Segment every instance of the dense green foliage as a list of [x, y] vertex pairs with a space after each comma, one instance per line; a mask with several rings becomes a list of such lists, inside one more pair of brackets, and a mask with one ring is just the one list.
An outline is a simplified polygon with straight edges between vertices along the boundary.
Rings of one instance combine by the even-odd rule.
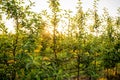
[[[35, 4], [32, 1], [28, 0], [29, 4], [27, 5], [23, 5], [25, 4], [24, 0], [0, 0], [0, 80], [63, 80], [67, 79], [67, 80], [76, 78], [78, 80], [82, 80], [82, 78], [86, 79], [95, 80], [102, 78], [106, 78], [109, 80], [119, 80], [120, 78], [120, 41], [120, 16], [113, 17], [108, 15], [110, 14], [105, 9], [103, 15], [98, 15], [97, 10], [97, 4], [98, 0], [94, 0], [94, 6], [93, 10], [89, 10], [84, 12], [81, 5], [82, 4], [80, 0], [78, 0], [77, 13], [73, 16], [71, 11], [64, 10], [60, 9], [60, 5], [59, 0], [48, 0], [49, 6], [51, 10], [51, 14], [45, 10], [39, 13], [32, 12], [30, 8]], [[9, 34], [7, 27], [10, 25], [5, 26], [5, 22], [3, 20], [3, 16], [8, 20], [13, 19], [13, 21], [15, 32]], [[65, 30], [63, 33], [57, 30], [59, 26]], [[90, 19], [93, 23], [89, 24], [87, 23]], [[119, 8], [118, 13], [120, 14]], [[51, 28], [51, 31], [48, 29]]]

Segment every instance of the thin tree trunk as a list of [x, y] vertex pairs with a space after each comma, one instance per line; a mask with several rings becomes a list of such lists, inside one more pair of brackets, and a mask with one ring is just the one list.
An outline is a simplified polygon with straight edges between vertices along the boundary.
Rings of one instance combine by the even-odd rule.
[[18, 27], [18, 18], [16, 18], [16, 29], [15, 42], [13, 44], [13, 54], [14, 60], [13, 69], [14, 67], [12, 74], [12, 80], [15, 80], [16, 76], [16, 72], [15, 67], [16, 63], [15, 65], [16, 58], [15, 60], [17, 46], [18, 42], [18, 35], [19, 37], [18, 32], [19, 28]]
[[80, 57], [78, 53], [78, 64], [77, 68], [78, 68], [77, 76], [77, 80], [79, 80], [80, 73], [79, 69], [80, 71], [80, 66], [79, 68], [80, 62]]

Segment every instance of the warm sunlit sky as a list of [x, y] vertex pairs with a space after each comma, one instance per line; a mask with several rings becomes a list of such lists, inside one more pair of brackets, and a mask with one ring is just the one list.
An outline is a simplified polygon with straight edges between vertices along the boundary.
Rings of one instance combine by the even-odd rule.
[[[103, 8], [106, 7], [107, 8], [110, 15], [113, 16], [117, 16], [117, 8], [120, 7], [120, 0], [99, 0], [98, 5], [98, 13], [101, 14], [103, 13]], [[60, 0], [60, 4], [62, 9], [71, 10], [73, 13], [73, 15], [76, 11], [77, 1], [79, 0]], [[46, 2], [49, 0], [32, 0], [35, 2], [35, 6], [31, 8], [33, 9], [32, 10], [36, 12], [41, 12], [39, 11], [43, 10], [47, 9], [49, 12], [49, 4]], [[82, 2], [82, 6], [84, 11], [85, 11], [89, 8], [91, 8], [92, 10], [93, 6], [93, 1], [95, 0], [81, 0]], [[9, 25], [9, 31], [12, 31], [13, 29], [13, 27], [12, 20], [8, 20], [10, 21], [6, 21], [6, 23], [4, 24]]]
[[[120, 0], [99, 0], [98, 5], [99, 13], [102, 13], [102, 11], [104, 7], [108, 8], [108, 10], [111, 16], [112, 14], [112, 16], [116, 15], [117, 11], [117, 8], [120, 7]], [[62, 9], [71, 9], [69, 10], [73, 11], [74, 14], [76, 10], [77, 2], [79, 0], [60, 0], [60, 4]], [[36, 12], [38, 12], [43, 9], [48, 9], [49, 5], [47, 2], [49, 0], [34, 0], [36, 3], [34, 8], [32, 9]], [[81, 0], [82, 2], [83, 9], [86, 11], [89, 7], [90, 8], [92, 9], [93, 5], [93, 1], [95, 0]]]

